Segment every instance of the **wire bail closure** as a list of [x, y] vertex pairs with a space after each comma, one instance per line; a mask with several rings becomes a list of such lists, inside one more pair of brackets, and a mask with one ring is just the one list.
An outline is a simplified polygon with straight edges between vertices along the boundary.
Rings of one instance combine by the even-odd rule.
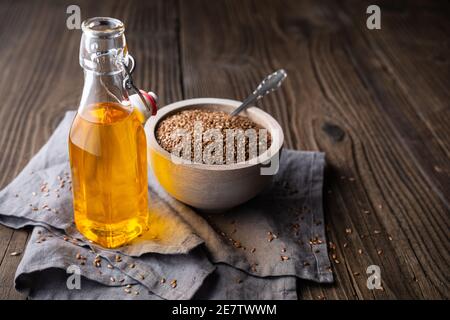
[[154, 114], [154, 110], [152, 106], [150, 106], [148, 101], [146, 100], [141, 92], [135, 85], [133, 81], [132, 74], [134, 72], [135, 68], [136, 65], [135, 60], [131, 55], [128, 55], [129, 60], [130, 59], [131, 63], [131, 67], [129, 67], [123, 60], [122, 63], [126, 74], [123, 82], [123, 86], [126, 91], [127, 89], [127, 92], [132, 91], [132, 93], [134, 93], [138, 95], [150, 114]]

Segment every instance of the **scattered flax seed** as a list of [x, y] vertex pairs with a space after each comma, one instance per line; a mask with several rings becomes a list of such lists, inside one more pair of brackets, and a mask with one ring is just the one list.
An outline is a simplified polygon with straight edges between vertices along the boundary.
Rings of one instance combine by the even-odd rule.
[[346, 234], [351, 234], [352, 233], [352, 229], [350, 228], [346, 228], [345, 230]]
[[285, 261], [289, 260], [289, 257], [287, 256], [282, 256], [284, 255], [280, 256], [281, 257], [281, 261]]
[[240, 284], [241, 283], [243, 282], [242, 279], [238, 278], [237, 280], [236, 278], [236, 283]]
[[177, 285], [177, 280], [175, 279], [171, 281], [170, 284], [172, 288], [175, 288]]
[[388, 236], [388, 238], [391, 242], [393, 240], [392, 236]]
[[125, 287], [127, 288], [131, 288], [131, 284], [129, 284]]
[[360, 254], [360, 256], [363, 252], [363, 250], [362, 249], [358, 249], [358, 254]]
[[282, 253], [286, 252], [286, 248], [282, 248], [281, 251]]
[[32, 192], [32, 195], [35, 196], [36, 196], [36, 192]]
[[135, 264], [133, 263], [131, 263], [129, 267], [131, 268], [135, 268]]
[[337, 258], [336, 254], [332, 254], [332, 259], [336, 259]]
[[324, 242], [316, 236], [316, 237], [310, 239], [309, 242], [310, 245], [322, 244]]
[[381, 249], [377, 250], [377, 254], [380, 255], [384, 254], [383, 253], [383, 251], [384, 250]]
[[134, 295], [139, 295], [139, 292], [138, 291], [134, 291]]
[[141, 274], [140, 275], [140, 279], [143, 280], [145, 279], [145, 276]]
[[81, 260], [82, 259], [82, 255], [79, 253], [76, 254], [76, 259]]
[[344, 243], [343, 246], [345, 248], [349, 247], [348, 246], [348, 243]]
[[166, 281], [165, 277], [164, 279], [163, 277], [160, 281], [161, 284], [164, 284]]
[[370, 214], [370, 211], [368, 210], [364, 210], [363, 213], [368, 214]]
[[325, 300], [326, 299], [325, 296], [321, 295], [318, 295], [317, 298], [319, 300]]
[[15, 252], [11, 252], [10, 255], [13, 256], [17, 256], [21, 254], [21, 252], [13, 251]]
[[93, 264], [94, 266], [98, 268], [101, 267], [101, 258], [97, 255], [98, 256], [94, 259]]
[[304, 267], [311, 265], [309, 263], [305, 261], [304, 263], [303, 261], [303, 266], [306, 266]]
[[361, 274], [358, 272], [353, 272], [354, 277], [355, 276], [359, 276]]
[[337, 259], [336, 259], [333, 261], [337, 264], [340, 264], [340, 261]]
[[256, 250], [256, 248], [252, 248], [251, 251], [251, 253], [254, 253]]
[[274, 237], [272, 233], [270, 232], [268, 232], [268, 240], [267, 238], [268, 242], [269, 242], [273, 241]]
[[108, 264], [107, 267], [109, 269], [113, 269], [113, 266], [110, 264]]
[[379, 234], [382, 232], [379, 230], [374, 230], [373, 233], [375, 234]]
[[110, 281], [113, 282], [115, 282], [116, 281], [114, 277], [110, 277]]
[[378, 207], [380, 209], [384, 208], [383, 207], [382, 204], [379, 204]]
[[128, 288], [125, 288], [124, 291], [128, 294], [132, 293], [130, 292], [132, 291]]
[[329, 247], [331, 250], [335, 250], [336, 248], [336, 244], [334, 244], [334, 243], [330, 241], [329, 243]]
[[115, 261], [117, 262], [121, 262], [122, 260], [121, 256], [117, 255], [115, 257]]
[[240, 242], [238, 241], [234, 241], [233, 243], [234, 247], [239, 248], [241, 248], [242, 247]]

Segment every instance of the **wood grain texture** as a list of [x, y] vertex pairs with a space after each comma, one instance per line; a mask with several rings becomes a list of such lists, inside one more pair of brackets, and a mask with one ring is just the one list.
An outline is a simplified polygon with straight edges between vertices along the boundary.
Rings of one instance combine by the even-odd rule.
[[[66, 25], [66, 7], [74, 3], [70, 1], [0, 1], [0, 94], [4, 97], [0, 110], [0, 183], [0, 188], [4, 187], [14, 178], [49, 137], [67, 110], [77, 109], [82, 90], [83, 80], [83, 72], [78, 63], [79, 44], [81, 35], [80, 30], [67, 30]], [[130, 50], [138, 62], [138, 70], [135, 74], [135, 82], [139, 87], [151, 89], [158, 93], [162, 105], [181, 99], [177, 31], [177, 3], [173, 1], [85, 1], [78, 1], [83, 19], [93, 16], [113, 16], [125, 22], [127, 39]], [[20, 257], [8, 255], [13, 250], [23, 251], [26, 243], [26, 231], [14, 231], [0, 225], [0, 259], [0, 298], [26, 298], [17, 294], [14, 288], [14, 276]]]
[[[130, 51], [139, 62], [135, 78], [137, 85], [157, 91], [163, 105], [183, 98], [208, 97], [243, 99], [266, 74], [278, 68], [285, 68], [290, 76], [281, 89], [260, 102], [259, 106], [273, 115], [283, 126], [287, 148], [326, 151], [327, 163], [324, 199], [328, 241], [332, 241], [335, 285], [322, 285], [299, 280], [299, 296], [303, 299], [416, 299], [449, 299], [450, 249], [449, 245], [450, 199], [450, 127], [449, 8], [442, 1], [378, 1], [382, 11], [382, 30], [369, 31], [366, 27], [366, 11], [369, 1], [228, 0], [210, 1], [84, 1], [78, 1], [84, 17], [110, 15], [125, 21]], [[0, 116], [0, 189], [10, 182], [49, 137], [66, 110], [75, 108], [81, 95], [82, 71], [78, 64], [80, 32], [68, 30], [65, 25], [67, 1], [1, 1], [0, 10], [0, 94], [3, 98]], [[23, 298], [13, 288], [14, 273], [21, 256], [10, 256], [11, 251], [23, 251], [27, 238], [27, 231], [16, 231], [0, 226], [0, 298]], [[372, 264], [380, 265], [383, 290], [367, 290], [365, 269]]]
[[[439, 28], [445, 24], [445, 16], [430, 7], [415, 3], [406, 14], [400, 8], [389, 8], [383, 18], [383, 30], [369, 31], [365, 25], [367, 3], [349, 1], [334, 5], [328, 1], [235, 1], [209, 2], [195, 1], [181, 6], [181, 44], [184, 91], [187, 97], [210, 96], [243, 99], [263, 75], [283, 66], [288, 71], [289, 79], [280, 91], [264, 99], [259, 105], [274, 115], [283, 124], [288, 148], [326, 151], [328, 165], [325, 190], [329, 240], [336, 245], [334, 264], [336, 283], [330, 287], [301, 281], [299, 291], [301, 298], [356, 299], [395, 298], [448, 298], [449, 243], [448, 239], [449, 221], [448, 138], [449, 130], [443, 124], [449, 115], [448, 89], [442, 86], [449, 81], [448, 70], [429, 64], [446, 62], [429, 59], [419, 64], [427, 56], [423, 46], [432, 48], [448, 38]], [[380, 265], [384, 290], [367, 290], [365, 268], [373, 264]], [[397, 26], [417, 25], [418, 14], [426, 16], [418, 27], [422, 31], [408, 30], [409, 34]], [[425, 55], [419, 58], [413, 53], [421, 52]]]

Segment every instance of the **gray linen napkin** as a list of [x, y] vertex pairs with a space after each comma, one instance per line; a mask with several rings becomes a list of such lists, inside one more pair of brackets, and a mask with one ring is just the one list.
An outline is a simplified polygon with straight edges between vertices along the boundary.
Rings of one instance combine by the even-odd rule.
[[[35, 226], [16, 274], [16, 288], [36, 299], [207, 299], [296, 299], [296, 277], [321, 282], [332, 282], [333, 278], [327, 252], [322, 207], [322, 191], [324, 160], [324, 153], [285, 150], [282, 154], [279, 172], [270, 188], [249, 202], [222, 214], [202, 214], [172, 198], [161, 188], [149, 169], [150, 222], [152, 226], [148, 232], [128, 245], [116, 250], [105, 249], [89, 242], [74, 227], [67, 148], [68, 132], [75, 112], [68, 112], [49, 140], [16, 178], [0, 194], [0, 223], [15, 228]], [[68, 275], [65, 270], [71, 265], [79, 265], [83, 281], [81, 290], [69, 290], [66, 285]]]

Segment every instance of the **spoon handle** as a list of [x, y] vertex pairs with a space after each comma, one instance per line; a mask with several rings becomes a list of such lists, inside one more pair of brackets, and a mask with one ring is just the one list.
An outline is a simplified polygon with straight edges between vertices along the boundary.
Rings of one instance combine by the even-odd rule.
[[245, 110], [248, 106], [262, 98], [262, 97], [275, 90], [279, 87], [283, 81], [287, 77], [287, 73], [282, 68], [266, 77], [262, 81], [250, 96], [247, 97], [240, 106], [231, 113], [232, 116], [234, 116]]

